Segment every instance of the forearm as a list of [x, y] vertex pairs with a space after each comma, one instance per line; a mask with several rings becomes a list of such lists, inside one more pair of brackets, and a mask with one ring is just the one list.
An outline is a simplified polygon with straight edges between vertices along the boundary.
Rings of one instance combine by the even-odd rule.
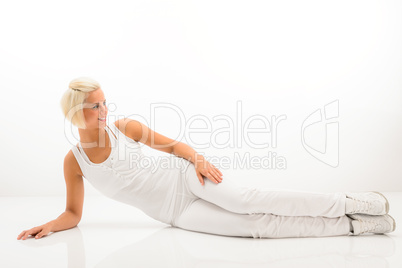
[[205, 159], [202, 155], [197, 153], [192, 147], [187, 144], [180, 142], [173, 146], [172, 154], [177, 155], [175, 156], [181, 157], [191, 162], [195, 165], [198, 163], [203, 163]]
[[78, 216], [70, 211], [65, 211], [57, 218], [56, 219], [49, 222], [46, 224], [49, 224], [51, 228], [51, 232], [54, 232], [69, 229], [74, 227], [79, 223], [80, 219]]

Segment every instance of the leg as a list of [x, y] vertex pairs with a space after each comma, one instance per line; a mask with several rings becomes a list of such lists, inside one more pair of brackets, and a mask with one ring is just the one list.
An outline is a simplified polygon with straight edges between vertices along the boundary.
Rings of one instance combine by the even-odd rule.
[[350, 219], [346, 216], [334, 218], [302, 216], [296, 217], [267, 214], [239, 214], [228, 211], [216, 205], [201, 199], [198, 199], [193, 202], [176, 218], [173, 226], [188, 230], [200, 232], [228, 236], [250, 237], [257, 238], [274, 238], [297, 237], [311, 237], [330, 236], [349, 235], [350, 229]]
[[195, 195], [200, 198], [217, 205], [229, 211], [241, 214], [264, 213], [286, 216], [322, 216], [330, 218], [344, 216], [345, 212], [346, 195], [340, 192], [336, 193], [318, 193], [306, 192], [284, 191], [278, 191], [239, 186], [228, 178], [224, 178], [221, 183], [216, 184], [205, 178], [205, 183], [202, 187], [198, 179], [193, 165], [190, 165], [186, 178], [186, 182], [190, 191]]

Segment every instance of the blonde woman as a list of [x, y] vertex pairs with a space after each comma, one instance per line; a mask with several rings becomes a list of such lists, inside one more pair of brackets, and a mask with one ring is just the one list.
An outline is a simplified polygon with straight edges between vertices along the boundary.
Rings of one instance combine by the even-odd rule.
[[[84, 196], [84, 186], [83, 179], [87, 179], [95, 188], [105, 195], [118, 201], [126, 203], [138, 208], [151, 217], [164, 223], [183, 229], [220, 235], [260, 238], [313, 237], [332, 236], [369, 233], [378, 234], [388, 233], [395, 230], [395, 220], [388, 215], [389, 203], [381, 193], [375, 192], [349, 193], [315, 193], [271, 190], [239, 186], [228, 178], [224, 179], [221, 171], [188, 145], [171, 139], [150, 129], [139, 121], [128, 119], [122, 119], [107, 125], [106, 122], [108, 111], [103, 90], [98, 82], [88, 77], [80, 77], [71, 81], [61, 101], [62, 110], [67, 119], [78, 128], [80, 140], [66, 155], [64, 161], [64, 173], [67, 192], [66, 209], [58, 218], [20, 233], [17, 239], [25, 239], [30, 236], [40, 239], [49, 233], [76, 227], [81, 220]], [[141, 152], [140, 142], [161, 151], [171, 154], [177, 165], [152, 167], [140, 165], [147, 156]]]

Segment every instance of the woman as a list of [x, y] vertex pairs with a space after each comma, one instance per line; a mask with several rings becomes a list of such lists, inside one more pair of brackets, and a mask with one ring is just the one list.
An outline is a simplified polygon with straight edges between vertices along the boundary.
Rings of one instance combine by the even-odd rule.
[[[239, 186], [229, 179], [223, 180], [222, 172], [186, 144], [175, 141], [155, 132], [136, 120], [123, 119], [106, 126], [107, 110], [105, 96], [98, 82], [88, 77], [81, 77], [71, 81], [61, 101], [64, 114], [79, 130], [80, 142], [67, 153], [64, 160], [64, 171], [67, 193], [66, 210], [56, 219], [44, 224], [22, 232], [17, 239], [25, 239], [30, 235], [40, 238], [52, 232], [73, 228], [81, 221], [84, 195], [83, 178], [88, 180], [98, 190], [110, 198], [135, 206], [154, 219], [183, 229], [220, 235], [262, 238], [307, 237], [331, 236], [370, 233], [387, 233], [395, 230], [395, 220], [388, 214], [389, 206], [387, 199], [379, 192], [353, 193], [315, 193], [284, 191], [276, 191]], [[151, 166], [144, 165], [147, 159], [141, 150], [139, 142], [172, 155], [178, 165], [173, 167]]]

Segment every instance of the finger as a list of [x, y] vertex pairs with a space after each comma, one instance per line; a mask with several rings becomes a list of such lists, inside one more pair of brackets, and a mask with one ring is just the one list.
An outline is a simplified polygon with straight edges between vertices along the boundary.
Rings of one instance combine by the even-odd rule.
[[25, 233], [27, 231], [24, 231], [22, 232], [18, 235], [17, 240], [21, 239], [21, 238]]
[[217, 170], [217, 168], [213, 166], [213, 168], [212, 166], [210, 171], [215, 175], [216, 179], [217, 177], [220, 181], [221, 180], [221, 176], [219, 170]]
[[212, 170], [211, 170], [210, 174], [212, 175], [215, 180], [219, 183], [221, 180], [218, 173], [216, 171]]
[[24, 240], [30, 235], [30, 231], [27, 231], [22, 238], [22, 240]]
[[219, 182], [222, 182], [223, 178], [220, 172], [218, 171], [220, 170], [215, 170], [216, 177], [217, 175], [219, 179]]
[[218, 171], [221, 176], [223, 176], [222, 172], [217, 168], [215, 167], [217, 171]]
[[222, 176], [223, 176], [222, 172], [214, 165], [213, 164], [214, 169]]
[[218, 184], [220, 181], [219, 180], [214, 174], [210, 173], [209, 173], [211, 178], [213, 179], [216, 184]]
[[213, 182], [217, 184], [219, 183], [218, 179], [216, 178], [215, 177], [213, 174], [208, 172], [207, 175], [208, 178]]
[[38, 233], [35, 237], [35, 239], [38, 239], [45, 235], [45, 233], [42, 229], [42, 231]]
[[220, 181], [222, 181], [222, 175], [218, 172], [220, 171], [216, 169], [215, 171], [214, 169], [215, 174], [216, 174]]
[[215, 179], [211, 176], [209, 172], [206, 172], [204, 176], [211, 181], [215, 183], [216, 183]]
[[24, 240], [30, 235], [35, 234], [39, 231], [36, 230], [39, 228], [33, 228], [27, 231], [26, 232], [24, 236], [23, 235], [23, 240]]
[[204, 186], [204, 181], [201, 175], [197, 172], [197, 175], [199, 180], [202, 186], [203, 184]]

